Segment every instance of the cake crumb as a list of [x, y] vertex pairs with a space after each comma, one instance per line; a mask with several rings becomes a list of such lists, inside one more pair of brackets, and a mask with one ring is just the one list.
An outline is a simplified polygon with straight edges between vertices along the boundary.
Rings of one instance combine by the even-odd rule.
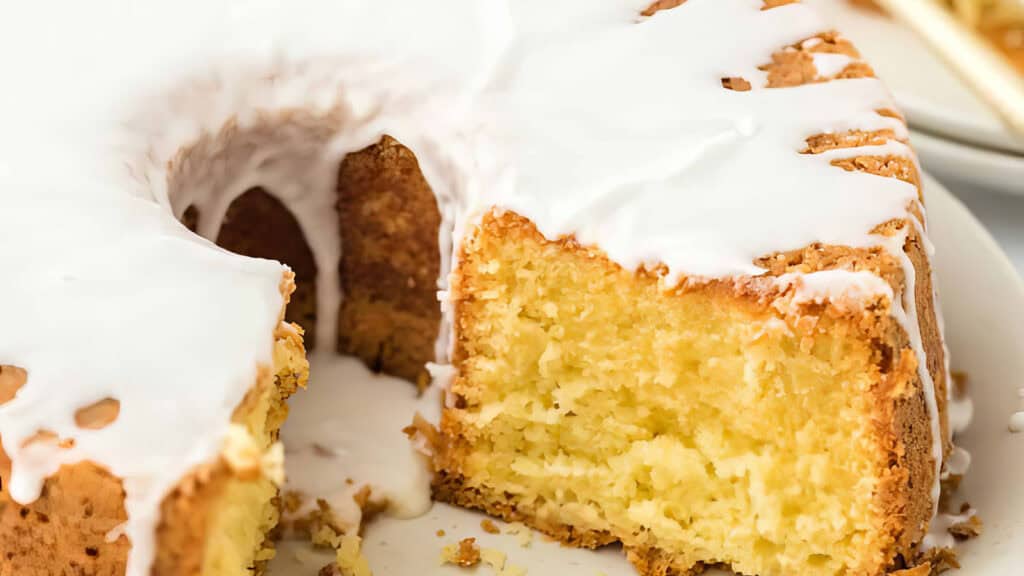
[[968, 384], [969, 380], [967, 372], [952, 370], [950, 374], [953, 386], [954, 396], [959, 397], [966, 395], [968, 388]]
[[336, 549], [340, 546], [341, 538], [345, 531], [343, 524], [338, 520], [327, 500], [317, 498], [317, 509], [312, 511], [304, 517], [295, 520], [291, 527], [298, 535], [308, 536], [315, 547]]
[[318, 576], [373, 576], [368, 561], [361, 551], [361, 540], [358, 536], [346, 535], [341, 538], [337, 551], [335, 562], [324, 566], [318, 571]]
[[480, 551], [481, 560], [492, 568], [496, 574], [500, 574], [505, 567], [507, 556], [504, 552], [496, 549], [486, 548], [482, 548]]
[[947, 531], [956, 538], [962, 540], [972, 538], [981, 534], [983, 530], [983, 523], [977, 515], [972, 515], [966, 520], [955, 523], [950, 526]]
[[341, 543], [337, 551], [337, 565], [340, 571], [341, 576], [373, 576], [367, 559], [363, 554], [361, 548], [361, 537], [354, 535], [346, 535], [341, 538]]
[[388, 502], [372, 501], [372, 488], [368, 485], [363, 485], [352, 497], [354, 501], [361, 510], [361, 517], [360, 524], [364, 524], [370, 521], [378, 514], [386, 510]]
[[445, 530], [441, 529], [438, 529], [435, 534], [436, 534], [436, 536], [440, 538], [445, 536], [446, 534]]
[[494, 522], [490, 519], [486, 518], [480, 521], [480, 526], [483, 531], [489, 534], [499, 534], [500, 530]]
[[418, 412], [414, 414], [413, 422], [410, 425], [403, 428], [402, 431], [409, 439], [417, 451], [425, 455], [429, 456], [433, 455], [440, 444], [440, 433], [435, 426], [431, 423]]
[[[928, 571], [922, 574], [938, 574], [947, 570], [960, 568], [956, 551], [949, 548], [933, 548], [919, 556], [918, 560], [920, 565], [907, 570], [920, 569], [920, 566], [928, 566]], [[899, 576], [918, 576], [918, 574], [913, 572], [909, 572]]]
[[300, 510], [307, 498], [302, 492], [291, 490], [285, 491], [281, 497], [281, 510], [289, 514], [293, 514]]
[[532, 542], [533, 537], [533, 533], [531, 529], [520, 522], [512, 522], [506, 528], [505, 533], [515, 535], [520, 546], [521, 547], [529, 547]]
[[471, 567], [477, 565], [481, 559], [481, 553], [480, 549], [475, 542], [475, 538], [464, 538], [456, 544], [450, 544], [443, 547], [441, 557], [441, 564], [453, 564], [463, 567]]

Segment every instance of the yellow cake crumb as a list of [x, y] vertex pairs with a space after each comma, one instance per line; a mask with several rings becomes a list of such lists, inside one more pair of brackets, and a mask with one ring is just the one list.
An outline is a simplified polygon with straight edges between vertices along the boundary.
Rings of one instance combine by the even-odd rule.
[[489, 534], [499, 534], [500, 530], [494, 522], [490, 519], [484, 519], [480, 521], [480, 526], [483, 531]]
[[443, 547], [440, 560], [440, 564], [454, 564], [463, 567], [469, 567], [477, 565], [481, 560], [481, 553], [480, 548], [476, 545], [475, 538], [465, 538], [454, 544], [450, 544]]
[[515, 535], [518, 543], [520, 547], [528, 547], [531, 545], [533, 537], [533, 531], [523, 523], [519, 522], [512, 522], [507, 525], [505, 532], [507, 534]]
[[345, 535], [341, 539], [337, 552], [337, 556], [336, 560], [341, 576], [372, 576], [372, 571], [369, 566], [368, 560], [363, 554], [361, 548], [361, 537], [354, 535]]
[[499, 575], [505, 566], [507, 555], [500, 550], [488, 548], [482, 548], [480, 551], [481, 560], [492, 568]]
[[[274, 479], [276, 484], [280, 485], [283, 481], [283, 448], [270, 454], [274, 447], [265, 452], [258, 439], [252, 435], [245, 425], [233, 422], [229, 427], [225, 438], [221, 456], [233, 472], [242, 478], [256, 478], [262, 474], [269, 478]], [[274, 476], [266, 475], [265, 469]], [[277, 478], [281, 478], [281, 482], [276, 482]]]

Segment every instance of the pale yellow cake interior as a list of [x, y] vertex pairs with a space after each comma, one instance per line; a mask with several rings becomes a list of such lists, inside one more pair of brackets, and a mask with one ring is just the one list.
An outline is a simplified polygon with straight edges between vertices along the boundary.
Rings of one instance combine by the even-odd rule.
[[480, 490], [486, 499], [508, 500], [539, 527], [557, 533], [562, 526], [611, 534], [629, 549], [659, 548], [687, 566], [698, 562], [727, 564], [745, 574], [837, 574], [872, 557], [879, 523], [873, 499], [882, 458], [870, 438], [868, 392], [877, 376], [868, 343], [850, 336], [843, 323], [822, 318], [813, 330], [797, 330], [771, 309], [712, 286], [675, 295], [659, 291], [653, 279], [638, 278], [587, 252], [504, 230], [478, 233], [462, 262], [462, 289], [468, 291], [460, 314], [465, 363], [453, 390], [459, 404], [461, 446], [453, 447], [449, 464], [460, 470], [466, 488]]
[[[278, 486], [264, 474], [233, 476], [226, 481], [208, 515], [207, 532], [201, 570], [202, 576], [251, 576], [262, 572], [266, 562], [274, 556], [273, 543], [266, 537], [278, 522], [278, 510], [274, 500], [278, 494]], [[236, 423], [242, 424], [264, 452], [270, 450], [288, 413], [286, 399], [308, 376], [308, 366], [300, 338], [278, 338], [274, 352], [274, 385], [260, 388], [252, 401], [245, 403], [235, 416]]]

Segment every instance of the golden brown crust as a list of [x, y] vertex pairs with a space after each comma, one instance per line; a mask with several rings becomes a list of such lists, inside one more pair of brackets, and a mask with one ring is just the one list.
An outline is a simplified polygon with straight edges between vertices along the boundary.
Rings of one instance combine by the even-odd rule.
[[[874, 231], [888, 236], [906, 230], [907, 238], [903, 248], [914, 270], [914, 296], [922, 342], [928, 361], [928, 371], [934, 383], [943, 439], [949, 438], [946, 414], [946, 390], [945, 353], [939, 331], [932, 284], [930, 264], [917, 226], [909, 221], [885, 223]], [[769, 268], [775, 275], [782, 270], [807, 272], [835, 268], [872, 271], [888, 281], [896, 294], [903, 294], [906, 283], [902, 264], [878, 249], [853, 249], [845, 247], [813, 245], [803, 249], [760, 259], [756, 263]], [[808, 64], [813, 69], [813, 53], [837, 53], [859, 59], [860, 54], [852, 43], [832, 31], [815, 35], [817, 42], [800, 42], [773, 55], [773, 63], [762, 68], [769, 72], [769, 87], [793, 86], [832, 79], [874, 77], [874, 72], [866, 64], [849, 67], [833, 78], [821, 78], [807, 70]], [[914, 185], [922, 202], [921, 181], [916, 163], [909, 157], [863, 155], [850, 158], [832, 160], [831, 164], [839, 168], [899, 179]], [[815, 135], [807, 139], [807, 147], [802, 153], [818, 154], [837, 149], [883, 144], [891, 140], [899, 140], [890, 129], [871, 132], [854, 131]], [[909, 417], [915, 410], [908, 406], [896, 412], [899, 417], [899, 427], [910, 434], [915, 424], [920, 425], [921, 417]], [[911, 481], [932, 481], [934, 474], [922, 472], [920, 463], [913, 463]], [[889, 108], [875, 111], [881, 116], [903, 120], [902, 114]], [[916, 206], [910, 206], [911, 211], [920, 224], [925, 220]], [[950, 442], [944, 440], [943, 451], [947, 455], [952, 447]], [[910, 518], [920, 518], [922, 512], [915, 509]], [[913, 386], [919, 389], [924, 385], [918, 380]], [[918, 431], [914, 438], [919, 442], [922, 436]], [[931, 443], [924, 453], [931, 455]]]
[[656, 0], [641, 12], [641, 16], [651, 16], [660, 11], [674, 8], [679, 6], [687, 0]]
[[464, 477], [445, 468], [438, 471], [432, 483], [433, 496], [435, 500], [454, 504], [467, 508], [480, 510], [509, 522], [522, 522], [567, 545], [593, 549], [615, 542], [615, 538], [606, 531], [581, 530], [570, 525], [548, 519], [541, 518], [532, 510], [523, 508], [511, 495], [487, 492], [485, 488], [468, 486]]
[[627, 558], [636, 568], [641, 575], [648, 576], [695, 576], [704, 572], [706, 566], [700, 563], [690, 566], [680, 566], [677, 560], [665, 552], [655, 548], [640, 548], [626, 547], [625, 551]]
[[870, 132], [857, 130], [853, 130], [845, 132], [820, 134], [812, 136], [807, 139], [807, 146], [801, 153], [808, 154], [817, 154], [836, 149], [882, 145], [892, 140], [898, 140], [891, 129], [884, 129]]
[[840, 54], [856, 59], [861, 55], [851, 43], [834, 32], [830, 31], [818, 34], [808, 39], [782, 49], [772, 54], [772, 62], [759, 67], [768, 74], [767, 88], [778, 88], [791, 87], [837, 79], [873, 77], [875, 73], [867, 64], [858, 60], [853, 61], [837, 74], [833, 76], [821, 76], [814, 63], [813, 54], [819, 53]]
[[440, 265], [438, 235], [441, 219], [434, 195], [422, 174], [412, 151], [386, 135], [379, 143], [346, 156], [339, 170], [338, 182], [340, 231], [344, 248], [341, 265], [343, 300], [339, 318], [339, 351], [359, 357], [370, 367], [416, 382], [425, 383], [424, 363], [434, 360], [435, 343], [440, 327], [440, 308], [436, 296]]
[[[62, 468], [45, 482], [41, 497], [30, 505], [22, 506], [11, 500], [5, 485], [0, 494], [0, 541], [3, 545], [0, 560], [0, 576], [49, 576], [66, 568], [84, 576], [120, 576], [124, 571], [124, 564], [130, 544], [124, 536], [108, 543], [105, 536], [128, 519], [123, 505], [124, 493], [120, 481], [99, 466], [86, 462]], [[0, 447], [0, 477], [9, 478], [9, 462]]]
[[0, 406], [14, 398], [19, 389], [23, 386], [27, 378], [27, 372], [20, 367], [7, 365], [0, 365]]
[[201, 467], [179, 483], [171, 493], [167, 495], [161, 505], [160, 521], [157, 527], [157, 547], [153, 567], [153, 576], [200, 576], [204, 554], [204, 548], [210, 511], [232, 477], [232, 473], [222, 461], [213, 465]]

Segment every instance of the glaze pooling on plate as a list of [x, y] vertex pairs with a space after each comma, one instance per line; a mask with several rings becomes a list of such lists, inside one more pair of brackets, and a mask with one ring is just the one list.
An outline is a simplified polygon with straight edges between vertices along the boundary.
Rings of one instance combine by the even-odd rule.
[[310, 370], [321, 384], [291, 399], [289, 417], [282, 431], [288, 473], [285, 489], [305, 496], [301, 509], [286, 512], [286, 516], [302, 517], [318, 506], [313, 497], [325, 500], [338, 521], [348, 530], [358, 530], [363, 512], [352, 497], [365, 487], [370, 487], [370, 502], [386, 507], [388, 514], [404, 518], [419, 516], [430, 508], [430, 469], [428, 457], [411, 444], [403, 431], [412, 421], [416, 412], [433, 422], [440, 418], [440, 387], [435, 387], [421, 395], [407, 382], [395, 377], [373, 373], [356, 358], [340, 356], [330, 352], [314, 352], [310, 357]]
[[[24, 503], [35, 498], [43, 481], [60, 463], [94, 459], [126, 480], [131, 576], [145, 574], [153, 558], [153, 528], [161, 497], [192, 467], [218, 456], [232, 411], [253, 381], [257, 365], [269, 363], [272, 333], [281, 304], [279, 264], [233, 256], [190, 234], [173, 219], [194, 203], [211, 215], [201, 231], [211, 236], [232, 200], [255, 184], [270, 187], [291, 206], [323, 270], [333, 270], [341, 249], [332, 218], [335, 170], [342, 157], [389, 134], [413, 151], [440, 204], [443, 270], [450, 270], [460, 234], [491, 207], [512, 210], [532, 220], [547, 238], [574, 235], [628, 269], [664, 264], [666, 287], [681, 280], [762, 274], [753, 259], [817, 242], [857, 247], [882, 246], [903, 260], [910, 300], [892, 304], [916, 351], [932, 421], [933, 457], [942, 462], [938, 416], [912, 297], [914, 270], [902, 250], [902, 238], [871, 234], [880, 222], [914, 218], [918, 190], [904, 181], [837, 169], [830, 160], [872, 154], [912, 156], [901, 142], [800, 155], [808, 136], [825, 132], [892, 130], [898, 139], [907, 136], [902, 122], [875, 112], [895, 108], [883, 85], [869, 77], [768, 90], [760, 67], [777, 50], [829, 29], [810, 9], [796, 4], [763, 11], [761, 0], [694, 0], [644, 19], [644, 1], [449, 0], [427, 3], [308, 0], [232, 3], [197, 0], [141, 5], [124, 0], [69, 4], [49, 0], [22, 6], [18, 18], [0, 23], [0, 50], [11, 56], [32, 47], [32, 58], [5, 58], [7, 76], [20, 79], [0, 93], [0, 210], [9, 217], [0, 229], [0, 256], [17, 274], [0, 288], [0, 363], [26, 367], [29, 380], [15, 399], [0, 408], [0, 434], [14, 467], [13, 496]], [[71, 416], [79, 406], [107, 396], [122, 400], [122, 418], [103, 431], [74, 430]], [[864, 284], [862, 274], [836, 273], [813, 278], [809, 299], [839, 297]], [[321, 273], [319, 338], [330, 343], [339, 300], [336, 278]], [[41, 427], [77, 440], [73, 450], [25, 447], [22, 442]], [[738, 93], [721, 88], [722, 77], [745, 77], [755, 89]], [[110, 362], [110, 342], [133, 335], [119, 362]]]

